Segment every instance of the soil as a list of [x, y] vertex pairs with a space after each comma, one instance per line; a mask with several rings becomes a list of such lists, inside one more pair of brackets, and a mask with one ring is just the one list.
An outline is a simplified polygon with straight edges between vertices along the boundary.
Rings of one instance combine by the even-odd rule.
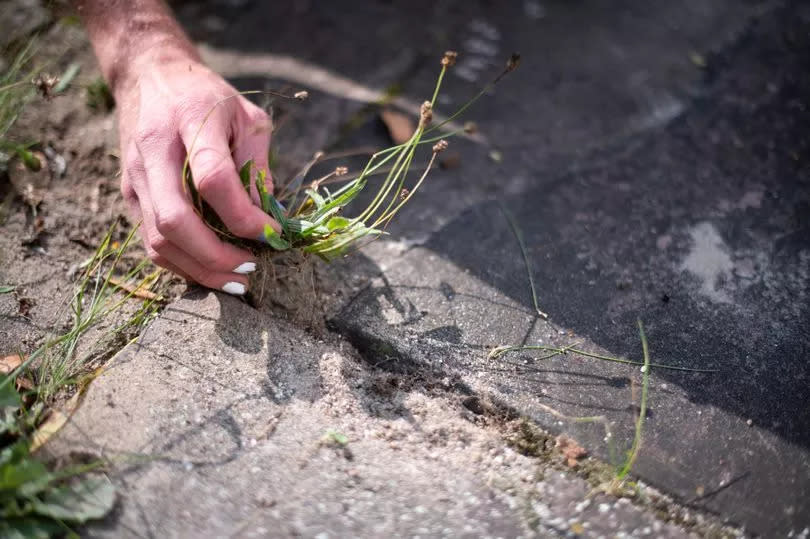
[[[89, 259], [112, 226], [117, 223], [113, 240], [122, 243], [134, 225], [127, 214], [118, 186], [120, 176], [114, 111], [89, 106], [86, 87], [99, 80], [100, 75], [83, 31], [74, 25], [57, 23], [41, 34], [36, 59], [50, 73], [62, 73], [70, 63], [79, 62], [82, 70], [64, 93], [48, 98], [36, 96], [24, 110], [8, 135], [10, 141], [31, 144], [45, 164], [39, 173], [30, 173], [12, 159], [7, 171], [0, 172], [0, 192], [4, 201], [0, 215], [0, 283], [17, 287], [12, 293], [0, 295], [0, 353], [30, 353], [50, 334], [68, 328], [72, 316], [68, 307], [82, 263]], [[131, 268], [146, 255], [138, 241], [129, 251], [121, 267]], [[133, 301], [117, 315], [104, 322], [108, 328], [137, 307], [138, 302]], [[176, 293], [183, 288], [175, 282], [170, 293]], [[85, 340], [94, 341], [92, 332]]]

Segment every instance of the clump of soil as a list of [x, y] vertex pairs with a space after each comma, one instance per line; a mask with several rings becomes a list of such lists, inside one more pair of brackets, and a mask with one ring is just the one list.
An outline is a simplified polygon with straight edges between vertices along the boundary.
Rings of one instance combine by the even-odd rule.
[[257, 271], [251, 276], [249, 301], [254, 307], [268, 309], [318, 333], [323, 333], [325, 329], [322, 306], [319, 299], [315, 265], [317, 261], [295, 249], [287, 251], [276, 252], [262, 249], [257, 255]]

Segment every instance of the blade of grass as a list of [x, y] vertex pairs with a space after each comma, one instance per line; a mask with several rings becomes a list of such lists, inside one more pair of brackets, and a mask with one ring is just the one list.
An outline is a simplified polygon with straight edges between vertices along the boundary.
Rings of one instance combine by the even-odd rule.
[[509, 224], [512, 231], [519, 245], [521, 253], [527, 273], [531, 291], [534, 307], [537, 314], [544, 319], [548, 319], [548, 314], [540, 310], [531, 264], [521, 231], [512, 215], [500, 201], [499, 206], [501, 211]]
[[644, 360], [644, 364], [642, 368], [642, 391], [639, 414], [636, 423], [634, 440], [627, 459], [622, 467], [617, 474], [617, 480], [621, 481], [629, 473], [636, 461], [642, 444], [643, 429], [646, 415], [650, 372], [651, 368], [647, 341], [641, 320], [637, 321], [643, 352]]

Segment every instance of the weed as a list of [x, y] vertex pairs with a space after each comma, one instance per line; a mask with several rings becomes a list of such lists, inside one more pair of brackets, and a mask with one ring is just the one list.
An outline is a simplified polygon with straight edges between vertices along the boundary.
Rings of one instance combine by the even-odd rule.
[[23, 107], [36, 93], [31, 81], [35, 71], [31, 64], [35, 45], [32, 40], [17, 53], [4, 72], [0, 76], [0, 141], [6, 146], [6, 136], [9, 130], [15, 122]]
[[[119, 247], [114, 244], [113, 238], [116, 227], [115, 223], [107, 233], [91, 259], [86, 262], [84, 273], [77, 283], [70, 304], [72, 314], [71, 327], [67, 332], [47, 342], [38, 365], [37, 383], [39, 400], [49, 402], [62, 387], [77, 383], [76, 377], [86, 371], [91, 362], [105, 356], [139, 333], [141, 329], [156, 313], [162, 299], [159, 295], [150, 294], [133, 313], [128, 314], [124, 322], [108, 330], [84, 353], [78, 354], [79, 340], [92, 329], [97, 328], [132, 298], [139, 296], [139, 292], [148, 290], [158, 278], [159, 270], [149, 272], [143, 277], [148, 261], [144, 260], [126, 272], [122, 278], [116, 278], [122, 258], [129, 248], [137, 229], [133, 228]], [[117, 293], [123, 290], [125, 294]]]
[[[556, 347], [539, 345], [513, 346], [500, 346], [491, 350], [488, 357], [492, 359], [498, 358], [509, 352], [523, 350], [542, 350], [549, 353], [538, 359], [548, 359], [558, 355], [576, 354], [601, 360], [641, 366], [642, 376], [642, 390], [639, 414], [636, 420], [634, 439], [625, 459], [621, 464], [617, 465], [616, 472], [611, 481], [600, 483], [596, 489], [618, 495], [629, 495], [633, 493], [626, 489], [633, 484], [627, 485], [626, 478], [632, 469], [638, 457], [642, 444], [644, 423], [647, 411], [650, 372], [653, 367], [691, 372], [718, 372], [712, 369], [696, 369], [652, 363], [649, 356], [648, 344], [641, 320], [637, 324], [642, 345], [643, 361], [639, 362], [591, 353], [575, 348], [575, 345], [560, 348]], [[540, 403], [539, 406], [548, 413], [561, 419], [578, 423], [599, 423], [603, 425], [605, 430], [605, 439], [608, 443], [611, 461], [616, 461], [612, 434], [609, 421], [603, 416], [595, 416], [579, 417], [566, 415], [551, 407]], [[524, 432], [523, 439], [527, 438]], [[523, 428], [521, 432], [527, 430]]]
[[[131, 313], [127, 313], [124, 322], [105, 331], [99, 328], [130, 299], [150, 288], [157, 278], [157, 272], [146, 273], [144, 261], [119, 278], [115, 276], [137, 229], [132, 230], [119, 246], [113, 239], [117, 227], [113, 224], [92, 257], [83, 264], [84, 271], [69, 302], [72, 313], [71, 327], [65, 333], [50, 338], [9, 373], [0, 377], [0, 474], [0, 537], [42, 537], [65, 535], [76, 536], [69, 526], [100, 518], [110, 511], [115, 499], [114, 487], [106, 478], [88, 473], [102, 467], [100, 461], [53, 471], [31, 454], [67, 419], [60, 410], [48, 408], [62, 389], [72, 385], [79, 391], [67, 402], [75, 407], [84, 385], [93, 375], [86, 375], [90, 363], [105, 356], [136, 334], [154, 316], [162, 297], [152, 294]], [[102, 335], [85, 353], [79, 354], [80, 342], [94, 327]], [[19, 376], [29, 367], [34, 375], [35, 384]], [[28, 390], [22, 397], [15, 388], [25, 381]]]
[[[309, 169], [324, 156], [320, 153], [296, 176], [280, 188], [275, 196], [268, 191], [266, 170], [254, 170], [253, 161], [248, 161], [240, 167], [240, 178], [248, 194], [255, 183], [262, 209], [279, 223], [281, 230], [280, 234], [267, 225], [262, 238], [271, 253], [293, 250], [316, 255], [328, 262], [356, 250], [363, 239], [371, 240], [384, 234], [388, 224], [404, 205], [410, 201], [424, 182], [439, 153], [447, 148], [446, 138], [459, 133], [453, 132], [440, 136], [427, 136], [458, 116], [515, 66], [512, 60], [498, 77], [445, 121], [432, 126], [433, 112], [446, 71], [453, 65], [457, 54], [449, 50], [442, 59], [441, 67], [431, 99], [422, 104], [418, 124], [411, 136], [404, 142], [373, 154], [359, 176], [349, 180], [332, 192], [326, 186], [343, 177], [348, 170], [340, 166], [332, 172], [305, 185], [304, 179]], [[367, 186], [369, 178], [389, 162], [393, 162], [368, 205], [354, 217], [343, 217], [340, 212]], [[191, 176], [187, 156], [183, 171], [184, 182], [199, 213], [215, 231], [228, 240], [239, 242], [229, 234], [195, 191]], [[407, 186], [406, 181], [418, 148], [427, 145], [431, 150], [427, 165], [419, 176]], [[251, 91], [240, 94], [264, 94], [269, 92]], [[281, 96], [301, 99], [300, 92], [292, 96]], [[192, 155], [194, 141], [187, 154]]]
[[649, 356], [648, 345], [642, 322], [638, 320], [638, 327], [643, 350], [644, 363], [641, 369], [642, 373], [642, 391], [639, 414], [635, 426], [635, 434], [632, 446], [628, 454], [626, 461], [617, 474], [616, 479], [620, 482], [630, 472], [637, 458], [642, 442], [642, 434], [646, 413], [650, 371], [651, 367]]
[[86, 474], [101, 467], [99, 462], [72, 467], [57, 471], [49, 471], [45, 465], [31, 454], [30, 444], [24, 436], [27, 424], [22, 398], [8, 381], [14, 377], [0, 377], [0, 439], [6, 440], [10, 438], [16, 441], [0, 449], [0, 537], [49, 537], [56, 534], [76, 536], [69, 526], [84, 523], [89, 520], [101, 518], [111, 510], [115, 500], [114, 486], [103, 476]]

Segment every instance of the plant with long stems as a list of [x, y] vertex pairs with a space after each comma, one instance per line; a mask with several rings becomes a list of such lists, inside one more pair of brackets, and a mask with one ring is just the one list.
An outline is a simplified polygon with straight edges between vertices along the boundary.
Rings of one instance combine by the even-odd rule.
[[[275, 251], [298, 250], [316, 255], [329, 262], [346, 254], [365, 238], [375, 238], [385, 233], [385, 227], [421, 187], [436, 161], [438, 154], [447, 148], [446, 138], [458, 134], [461, 130], [428, 137], [464, 112], [506, 74], [517, 67], [519, 56], [513, 55], [502, 72], [477, 94], [441, 123], [432, 126], [433, 111], [447, 70], [454, 65], [457, 56], [455, 52], [447, 51], [441, 61], [441, 69], [430, 100], [421, 105], [418, 125], [407, 141], [373, 154], [361, 172], [334, 191], [330, 191], [325, 185], [340, 179], [348, 170], [340, 166], [333, 172], [304, 185], [303, 178], [311, 167], [320, 159], [319, 154], [291, 181], [274, 196], [268, 191], [266, 170], [254, 170], [253, 161], [249, 160], [240, 167], [239, 175], [245, 189], [250, 194], [254, 178], [261, 208], [281, 225], [281, 234], [266, 225], [263, 240]], [[341, 212], [367, 185], [370, 177], [381, 172], [386, 175], [366, 207], [354, 217], [344, 217]], [[184, 182], [198, 211], [215, 231], [233, 241], [237, 241], [221, 227], [194, 189], [187, 156], [183, 171]], [[409, 187], [405, 185], [418, 148], [425, 145], [433, 145], [430, 158], [418, 177]], [[271, 93], [278, 96], [278, 92], [248, 91], [236, 95]], [[293, 96], [282, 97], [305, 98], [305, 92], [299, 92]], [[381, 168], [392, 162], [386, 169]]]

